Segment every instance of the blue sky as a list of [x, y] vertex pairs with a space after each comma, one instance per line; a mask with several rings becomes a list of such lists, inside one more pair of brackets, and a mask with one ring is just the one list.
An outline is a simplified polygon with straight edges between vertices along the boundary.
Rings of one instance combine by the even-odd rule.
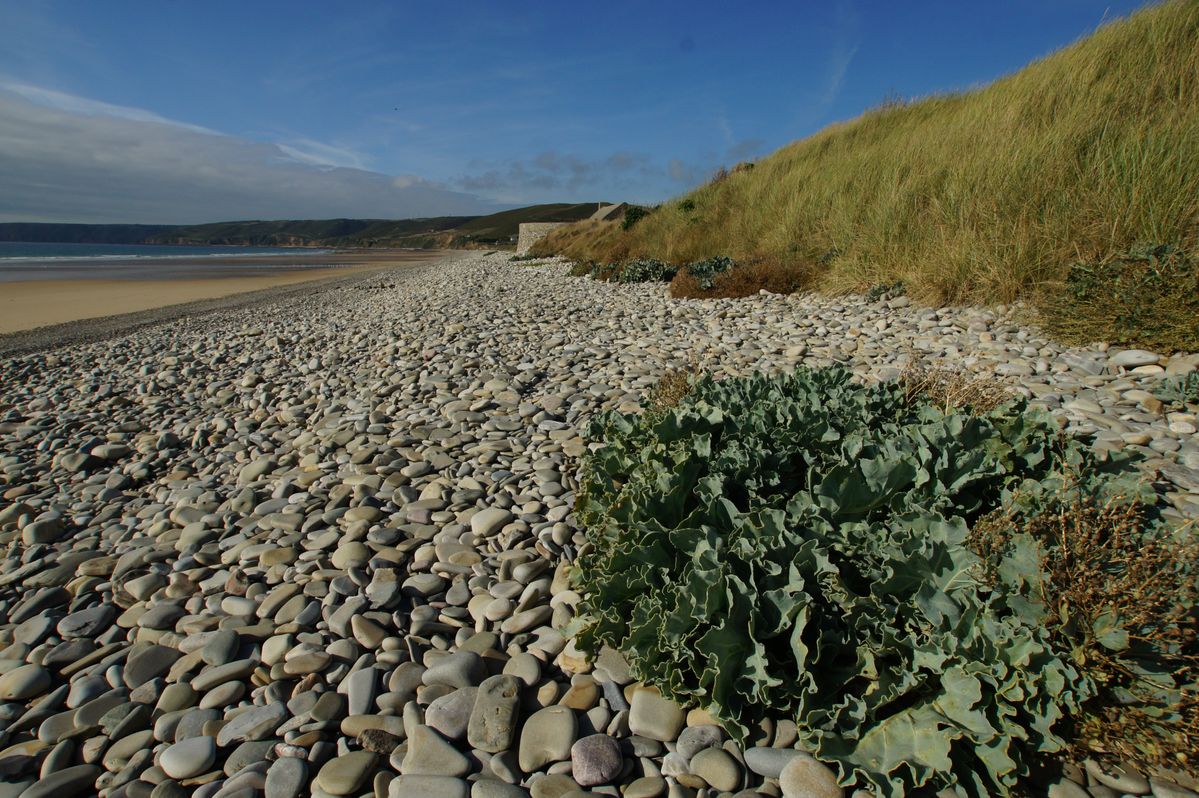
[[662, 201], [704, 182], [717, 167], [760, 156], [894, 96], [909, 97], [982, 85], [1083, 36], [1104, 20], [1128, 14], [1143, 3], [1089, 0], [746, 2], [438, 2], [52, 2], [0, 0], [0, 221], [200, 222], [225, 219], [360, 216], [387, 218], [482, 212], [501, 206], [557, 201]]

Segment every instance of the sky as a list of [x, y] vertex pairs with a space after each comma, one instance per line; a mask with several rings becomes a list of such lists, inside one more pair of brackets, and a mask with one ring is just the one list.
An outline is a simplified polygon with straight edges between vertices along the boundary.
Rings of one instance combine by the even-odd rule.
[[456, 0], [452, 2], [211, 0], [200, 3], [0, 0], [0, 221], [188, 223], [241, 219], [364, 217], [395, 218], [485, 213], [507, 207], [546, 202], [627, 201], [652, 204], [683, 193], [708, 180], [717, 168], [756, 158], [890, 99], [969, 89], [1008, 74], [1144, 4], [1119, 0], [843, 0], [635, 2], [608, 0], [599, 3]]

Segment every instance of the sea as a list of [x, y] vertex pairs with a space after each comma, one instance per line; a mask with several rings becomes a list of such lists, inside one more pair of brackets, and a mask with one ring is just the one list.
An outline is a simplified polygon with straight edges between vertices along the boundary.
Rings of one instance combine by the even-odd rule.
[[194, 279], [198, 278], [266, 275], [273, 272], [328, 267], [339, 265], [319, 256], [334, 254], [333, 249], [270, 247], [96, 244], [0, 242], [0, 283], [31, 280], [116, 279]]

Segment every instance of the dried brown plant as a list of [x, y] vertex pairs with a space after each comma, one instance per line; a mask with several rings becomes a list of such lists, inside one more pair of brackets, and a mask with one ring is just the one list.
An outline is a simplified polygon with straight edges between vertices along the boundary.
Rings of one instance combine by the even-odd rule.
[[923, 398], [933, 403], [946, 413], [956, 410], [967, 410], [973, 413], [986, 413], [1012, 398], [1011, 387], [991, 375], [971, 373], [961, 369], [938, 365], [930, 366], [919, 362], [915, 357], [909, 356], [908, 363], [900, 377], [905, 393], [905, 398], [910, 402]]
[[685, 367], [668, 369], [650, 391], [648, 398], [648, 408], [650, 412], [661, 413], [677, 407], [704, 373], [697, 359], [693, 358]]
[[[1145, 771], [1180, 768], [1199, 773], [1199, 653], [1196, 575], [1199, 570], [1199, 539], [1192, 524], [1166, 533], [1148, 528], [1145, 506], [1117, 496], [1099, 502], [1070, 487], [1052, 509], [1027, 517], [1003, 511], [990, 514], [975, 525], [968, 545], [984, 560], [984, 579], [995, 580], [995, 567], [1013, 535], [1025, 532], [1040, 541], [1044, 552], [1040, 598], [1046, 610], [1046, 625], [1100, 689], [1077, 722], [1073, 755], [1094, 756], [1112, 763], [1124, 762]], [[1119, 618], [1119, 627], [1128, 631], [1127, 646], [1113, 649], [1101, 643], [1095, 629], [1107, 618]], [[1146, 673], [1165, 674], [1166, 688]]]
[[705, 287], [685, 269], [681, 269], [670, 283], [670, 295], [675, 298], [737, 298], [756, 295], [762, 290], [777, 294], [789, 294], [806, 289], [815, 278], [816, 270], [811, 264], [774, 257], [760, 257], [734, 267], [715, 276], [709, 289]]

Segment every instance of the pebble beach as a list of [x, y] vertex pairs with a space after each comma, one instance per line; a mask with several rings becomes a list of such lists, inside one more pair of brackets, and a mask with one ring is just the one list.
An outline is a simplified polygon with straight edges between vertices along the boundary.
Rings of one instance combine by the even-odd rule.
[[[832, 772], [795, 747], [796, 726], [784, 717], [761, 725], [743, 745], [729, 740], [701, 708], [679, 707], [638, 682], [615, 650], [589, 663], [562, 633], [581, 601], [568, 576], [583, 539], [572, 512], [586, 423], [599, 411], [634, 411], [665, 372], [697, 365], [720, 378], [806, 366], [846, 365], [864, 380], [895, 380], [911, 359], [994, 376], [1101, 450], [1135, 450], [1169, 517], [1183, 524], [1199, 516], [1199, 439], [1195, 408], [1165, 408], [1151, 391], [1164, 376], [1199, 370], [1199, 355], [1059, 345], [1024, 322], [1021, 308], [926, 308], [896, 297], [772, 295], [716, 300], [671, 300], [662, 284], [618, 285], [572, 276], [565, 260], [510, 261], [510, 253], [458, 253], [434, 262], [348, 275], [314, 288], [145, 321], [125, 332], [109, 324], [98, 340], [7, 342], [0, 369], [0, 798], [91, 795], [113, 798], [356, 796], [440, 798], [718, 798], [837, 798]], [[1053, 798], [1192, 797], [1199, 785], [1189, 776], [1114, 772], [1080, 761], [1043, 790]]]

